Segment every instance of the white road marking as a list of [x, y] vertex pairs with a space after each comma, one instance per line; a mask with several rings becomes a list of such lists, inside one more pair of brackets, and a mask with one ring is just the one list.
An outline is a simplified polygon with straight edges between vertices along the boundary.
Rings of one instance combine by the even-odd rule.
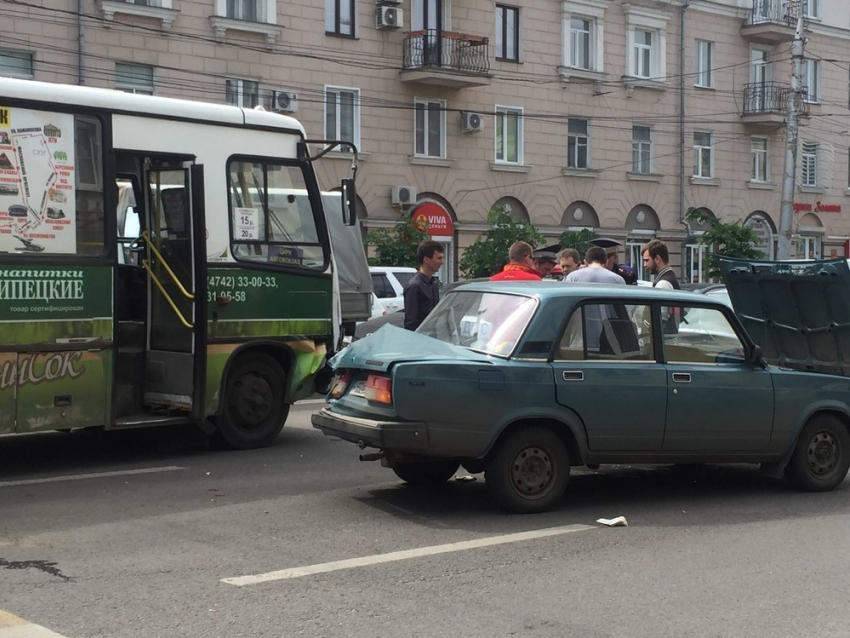
[[0, 482], [0, 487], [5, 487], [58, 482], [93, 479], [99, 478], [145, 474], [181, 470], [187, 469], [178, 465], [131, 470], [83, 474], [53, 477], [37, 479], [28, 479], [13, 481], [4, 481]]
[[286, 569], [254, 575], [225, 578], [222, 582], [240, 587], [250, 585], [273, 581], [297, 578], [322, 573], [368, 566], [473, 549], [526, 541], [584, 531], [598, 528], [592, 526], [576, 524], [497, 536], [440, 545], [419, 548], [344, 560]]
[[64, 637], [44, 627], [29, 622], [21, 618], [0, 609], [0, 638], [62, 638]]

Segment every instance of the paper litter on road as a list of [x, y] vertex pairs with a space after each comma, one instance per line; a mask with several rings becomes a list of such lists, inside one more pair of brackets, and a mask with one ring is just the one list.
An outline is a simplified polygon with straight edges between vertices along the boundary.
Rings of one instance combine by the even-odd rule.
[[455, 477], [455, 481], [460, 482], [472, 482], [477, 481], [477, 477], [470, 475], [464, 475], [462, 476], [457, 476]]
[[611, 527], [617, 527], [621, 526], [626, 527], [628, 526], [628, 522], [624, 516], [620, 516], [612, 519], [601, 518], [596, 521], [597, 523]]

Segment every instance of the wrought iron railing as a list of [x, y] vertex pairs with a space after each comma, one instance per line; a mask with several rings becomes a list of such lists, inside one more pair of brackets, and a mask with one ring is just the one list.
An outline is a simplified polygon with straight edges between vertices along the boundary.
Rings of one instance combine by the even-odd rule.
[[435, 67], [475, 74], [485, 74], [489, 72], [489, 38], [479, 37], [439, 30], [425, 30], [411, 33], [404, 41], [403, 58], [403, 69], [408, 70]]
[[[743, 115], [787, 114], [793, 97], [792, 88], [788, 84], [777, 82], [761, 82], [745, 84]], [[801, 100], [800, 109], [803, 115], [808, 114], [808, 104], [805, 100]], [[802, 95], [806, 96], [808, 91], [806, 87], [802, 87]]]
[[798, 18], [801, 14], [802, 9], [801, 4], [801, 0], [753, 0], [753, 9], [751, 15], [751, 24], [778, 24], [790, 26], [795, 26]]

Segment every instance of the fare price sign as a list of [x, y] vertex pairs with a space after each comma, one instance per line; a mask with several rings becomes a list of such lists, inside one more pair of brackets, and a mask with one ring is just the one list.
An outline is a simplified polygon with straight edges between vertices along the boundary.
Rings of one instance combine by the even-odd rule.
[[245, 241], [254, 241], [260, 239], [259, 218], [259, 210], [255, 208], [235, 208], [235, 239]]

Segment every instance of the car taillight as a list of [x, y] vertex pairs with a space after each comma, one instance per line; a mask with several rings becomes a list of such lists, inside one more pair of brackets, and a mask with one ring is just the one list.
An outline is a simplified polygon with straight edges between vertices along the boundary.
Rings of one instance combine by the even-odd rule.
[[391, 382], [391, 378], [375, 375], [371, 375], [367, 378], [365, 391], [364, 395], [366, 399], [370, 401], [388, 404], [392, 404]]
[[352, 375], [351, 371], [347, 371], [339, 375], [338, 375], [330, 392], [330, 396], [337, 399], [341, 397], [345, 392], [351, 379]]

